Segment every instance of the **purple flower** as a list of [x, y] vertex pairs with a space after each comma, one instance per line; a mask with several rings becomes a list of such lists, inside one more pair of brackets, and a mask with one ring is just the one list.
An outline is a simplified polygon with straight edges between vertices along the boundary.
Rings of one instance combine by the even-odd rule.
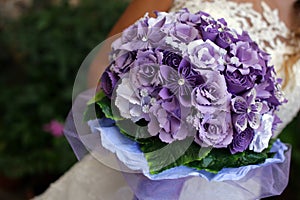
[[233, 116], [233, 122], [236, 129], [239, 132], [245, 131], [248, 125], [253, 129], [258, 129], [260, 125], [261, 121], [261, 116], [268, 111], [269, 107], [262, 102], [257, 101], [256, 96], [256, 91], [257, 90], [253, 89], [252, 90], [245, 94], [244, 97], [240, 96], [235, 97], [231, 100], [232, 108], [233, 112], [235, 113]]
[[150, 87], [149, 89], [153, 90], [154, 88], [152, 87], [158, 86], [160, 82], [159, 75], [159, 65], [155, 64], [142, 64], [144, 65], [139, 65], [135, 67], [130, 70], [130, 79], [132, 84], [137, 88], [146, 87]]
[[217, 36], [215, 41], [216, 45], [218, 45], [220, 47], [225, 49], [226, 48], [232, 43], [236, 41], [236, 40], [233, 35], [234, 34], [229, 31], [230, 30], [225, 31], [227, 30], [221, 30], [223, 31], [219, 32]]
[[182, 23], [186, 24], [190, 26], [194, 26], [200, 24], [201, 22], [201, 16], [199, 14], [195, 14], [191, 13], [186, 9], [185, 10], [183, 9], [180, 13], [178, 17], [178, 21], [180, 21]]
[[207, 25], [209, 26], [201, 27], [201, 34], [204, 41], [209, 40], [214, 42], [216, 39], [219, 33], [218, 28], [211, 25]]
[[185, 43], [189, 43], [194, 40], [198, 37], [200, 36], [197, 29], [193, 27], [186, 24], [180, 23], [175, 23], [173, 27], [170, 30], [170, 35], [172, 36], [181, 42]]
[[163, 53], [163, 57], [162, 64], [165, 65], [172, 67], [172, 68], [177, 70], [182, 59], [182, 57], [177, 53], [176, 53], [169, 51], [164, 51]]
[[254, 130], [252, 128], [248, 127], [245, 130], [239, 133], [236, 133], [234, 134], [232, 143], [229, 148], [232, 154], [234, 154], [238, 152], [242, 152], [246, 150], [251, 142], [254, 136]]
[[119, 77], [113, 72], [111, 72], [108, 68], [102, 75], [100, 83], [100, 87], [102, 88], [107, 97], [111, 98], [112, 94], [119, 79]]
[[195, 71], [194, 68], [188, 60], [188, 58], [183, 58], [180, 63], [178, 69], [178, 74], [185, 78], [189, 85], [193, 87], [197, 86], [205, 82], [203, 77], [200, 73]]
[[171, 143], [176, 140], [182, 140], [186, 138], [189, 132], [186, 125], [184, 121], [181, 120], [181, 115], [180, 106], [178, 101], [173, 95], [169, 96], [167, 95], [168, 93], [165, 88], [160, 94], [163, 98], [162, 104], [157, 104], [151, 107], [149, 113], [150, 121], [148, 125], [148, 131], [150, 135], [154, 136], [158, 135], [161, 141], [168, 143]]
[[195, 142], [199, 144], [200, 146], [205, 147], [223, 148], [228, 146], [232, 141], [233, 135], [233, 131], [231, 125], [231, 117], [230, 113], [224, 112], [216, 112], [218, 113], [208, 114], [204, 114], [204, 115], [203, 119], [199, 125], [199, 130], [195, 138]]
[[[125, 52], [119, 52], [117, 57], [114, 58], [113, 57], [112, 63], [110, 66], [111, 71], [113, 71], [117, 73], [121, 78], [123, 74], [127, 73], [132, 66], [133, 63], [136, 58], [136, 52], [132, 51], [127, 52], [127, 51]], [[114, 55], [112, 56], [114, 57]]]
[[227, 111], [229, 111], [231, 95], [227, 92], [226, 83], [224, 77], [218, 72], [213, 71], [209, 71], [204, 74], [205, 80], [205, 82], [197, 87], [194, 88], [191, 95], [192, 95], [192, 105], [196, 107], [199, 111], [213, 113], [215, 109]]
[[250, 68], [252, 68], [258, 70], [262, 70], [262, 66], [260, 64], [260, 60], [259, 55], [255, 48], [256, 47], [254, 43], [252, 43], [239, 41], [236, 43], [234, 43], [230, 45], [231, 53], [233, 57], [228, 58], [229, 65], [227, 66], [227, 70], [232, 73], [236, 70], [239, 70], [241, 74], [246, 75], [250, 73]]
[[136, 60], [134, 64], [136, 66], [148, 64], [161, 64], [162, 62], [163, 57], [163, 53], [157, 50], [138, 50], [137, 53]]
[[188, 69], [190, 66], [188, 62], [184, 59], [183, 59], [180, 64], [178, 71], [168, 66], [164, 65], [160, 66], [160, 69], [161, 75], [165, 82], [164, 86], [169, 89], [172, 93], [178, 97], [179, 101], [183, 106], [190, 107], [191, 105], [191, 98], [192, 84], [193, 86], [198, 83], [203, 82], [203, 80], [202, 76], [197, 74], [193, 74], [192, 72], [193, 71]]
[[50, 133], [55, 137], [61, 137], [63, 134], [64, 125], [56, 120], [52, 120], [50, 123], [46, 124], [43, 126], [43, 130]]
[[244, 75], [238, 70], [236, 70], [232, 72], [228, 71], [225, 71], [225, 77], [228, 89], [229, 92], [233, 94], [238, 94], [246, 91], [254, 87], [256, 78], [257, 77], [254, 73], [246, 74], [248, 75]]
[[[285, 99], [281, 89], [281, 80], [275, 78], [275, 72], [273, 67], [268, 67], [267, 70], [265, 78], [265, 82], [263, 83], [263, 87], [260, 85], [259, 84], [256, 88], [261, 92], [257, 94], [264, 99], [273, 106], [274, 106], [275, 109], [280, 105], [287, 102], [287, 100]], [[270, 94], [267, 96], [268, 95], [263, 96], [262, 94]]]
[[224, 64], [224, 55], [226, 54], [226, 50], [223, 49], [219, 47], [209, 40], [208, 39], [205, 43], [201, 40], [196, 40], [188, 44], [188, 52], [189, 58], [191, 61], [196, 67], [196, 69], [207, 69], [218, 70], [223, 71], [225, 67]]
[[155, 48], [161, 45], [161, 41], [165, 38], [166, 34], [160, 30], [164, 24], [165, 22], [165, 18], [163, 18], [154, 25], [151, 27], [149, 27], [148, 22], [148, 18], [146, 18], [146, 19], [138, 21], [137, 24], [133, 25], [123, 31], [121, 42], [122, 42], [121, 46], [119, 46], [119, 49], [123, 49], [129, 51], [131, 51], [141, 49], [146, 49]]

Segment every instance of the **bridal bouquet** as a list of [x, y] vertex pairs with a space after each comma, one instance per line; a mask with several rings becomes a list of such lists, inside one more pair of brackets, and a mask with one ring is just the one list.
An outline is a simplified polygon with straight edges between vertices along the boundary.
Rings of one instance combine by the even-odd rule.
[[[271, 138], [279, 120], [275, 113], [281, 104], [285, 102], [280, 87], [280, 80], [276, 78], [274, 68], [270, 63], [270, 56], [260, 48], [245, 31], [240, 33], [228, 27], [224, 19], [216, 20], [206, 13], [202, 12], [192, 14], [186, 9], [173, 13], [158, 12], [156, 18], [151, 18], [147, 15], [125, 30], [118, 39], [113, 42], [109, 65], [100, 79], [96, 95], [89, 101], [85, 116], [92, 130], [98, 130], [101, 135], [102, 145], [107, 149], [115, 153], [124, 164], [131, 169], [140, 171], [151, 180], [174, 179], [191, 175], [201, 174], [211, 179], [211, 175], [220, 173], [225, 169], [240, 169], [245, 173], [251, 169], [245, 170], [240, 167], [247, 166], [257, 167], [266, 163], [280, 150], [281, 159], [286, 146], [278, 141], [274, 142]], [[97, 119], [91, 119], [89, 114], [90, 110], [96, 110]], [[271, 149], [272, 145], [278, 148]]]

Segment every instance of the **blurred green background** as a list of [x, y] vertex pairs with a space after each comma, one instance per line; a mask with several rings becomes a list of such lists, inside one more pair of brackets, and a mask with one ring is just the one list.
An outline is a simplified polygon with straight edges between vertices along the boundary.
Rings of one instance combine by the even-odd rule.
[[[34, 0], [15, 1], [11, 0], [12, 7], [7, 6], [9, 1], [0, 1], [0, 112], [0, 199], [28, 199], [42, 192], [55, 180], [66, 171], [77, 161], [64, 136], [52, 135], [49, 130], [45, 130], [45, 125], [54, 120], [58, 122], [63, 123], [71, 107], [72, 95], [72, 89], [76, 74], [83, 60], [94, 47], [104, 40], [107, 34], [130, 0], [98, 0], [70, 1], [46, 0], [42, 1]], [[282, 196], [268, 199], [293, 199], [300, 196], [300, 171], [300, 133], [300, 117], [298, 116], [284, 131], [280, 136], [283, 141], [292, 144], [293, 148], [292, 155], [292, 164], [289, 185]]]

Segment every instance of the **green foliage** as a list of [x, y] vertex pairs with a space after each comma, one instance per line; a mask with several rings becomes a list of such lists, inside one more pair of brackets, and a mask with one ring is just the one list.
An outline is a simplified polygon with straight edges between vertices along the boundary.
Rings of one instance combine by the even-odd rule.
[[300, 189], [299, 191], [300, 185], [299, 179], [300, 175], [300, 170], [299, 172], [300, 166], [300, 145], [299, 143], [300, 139], [300, 135], [298, 131], [300, 130], [300, 112], [297, 117], [283, 130], [279, 136], [282, 141], [291, 145], [292, 150], [291, 161], [290, 178], [289, 183], [288, 192], [294, 195], [290, 195], [292, 196], [300, 196]]
[[[112, 113], [110, 100], [100, 92], [96, 96], [91, 102], [98, 106], [103, 113], [105, 117], [115, 120], [117, 126], [120, 130], [121, 133], [138, 143], [142, 152], [143, 152], [148, 163], [151, 174], [156, 174], [161, 172], [164, 170], [179, 166], [185, 165], [200, 170], [205, 170], [214, 173], [216, 173], [223, 168], [234, 168], [254, 164], [258, 164], [263, 162], [268, 158], [273, 156], [273, 154], [269, 153], [270, 149], [267, 149], [260, 153], [256, 153], [249, 150], [232, 155], [228, 148], [213, 149], [209, 148], [202, 148], [193, 141], [193, 137], [189, 137], [184, 140], [172, 142], [171, 144], [164, 143], [157, 137], [151, 137], [147, 132], [147, 126], [138, 126], [131, 121], [120, 118]], [[271, 147], [273, 141], [271, 141], [269, 146]]]
[[104, 40], [108, 32], [126, 6], [126, 2], [119, 0], [106, 1], [102, 0], [86, 0], [76, 7], [71, 7], [66, 3], [55, 6], [37, 1], [31, 10], [19, 20], [6, 24], [0, 34], [0, 61], [1, 65], [0, 80], [0, 166], [0, 173], [12, 177], [20, 177], [45, 173], [62, 173], [76, 161], [75, 157], [64, 137], [57, 138], [43, 131], [43, 125], [55, 119], [63, 122], [71, 107], [72, 89], [77, 71], [85, 57], [94, 47]]

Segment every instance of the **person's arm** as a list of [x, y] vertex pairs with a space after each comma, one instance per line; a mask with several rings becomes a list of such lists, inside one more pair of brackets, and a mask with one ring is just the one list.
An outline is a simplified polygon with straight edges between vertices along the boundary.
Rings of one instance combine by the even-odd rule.
[[[173, 0], [132, 0], [132, 1], [119, 19], [110, 32], [108, 36], [111, 37], [121, 32], [140, 18], [144, 16], [147, 11], [150, 16], [154, 16], [154, 11], [168, 11], [172, 4]], [[110, 48], [111, 43], [115, 38], [104, 43], [92, 63], [89, 70], [88, 77], [88, 87], [95, 87], [101, 75], [109, 63], [108, 62], [108, 56], [111, 49]]]

